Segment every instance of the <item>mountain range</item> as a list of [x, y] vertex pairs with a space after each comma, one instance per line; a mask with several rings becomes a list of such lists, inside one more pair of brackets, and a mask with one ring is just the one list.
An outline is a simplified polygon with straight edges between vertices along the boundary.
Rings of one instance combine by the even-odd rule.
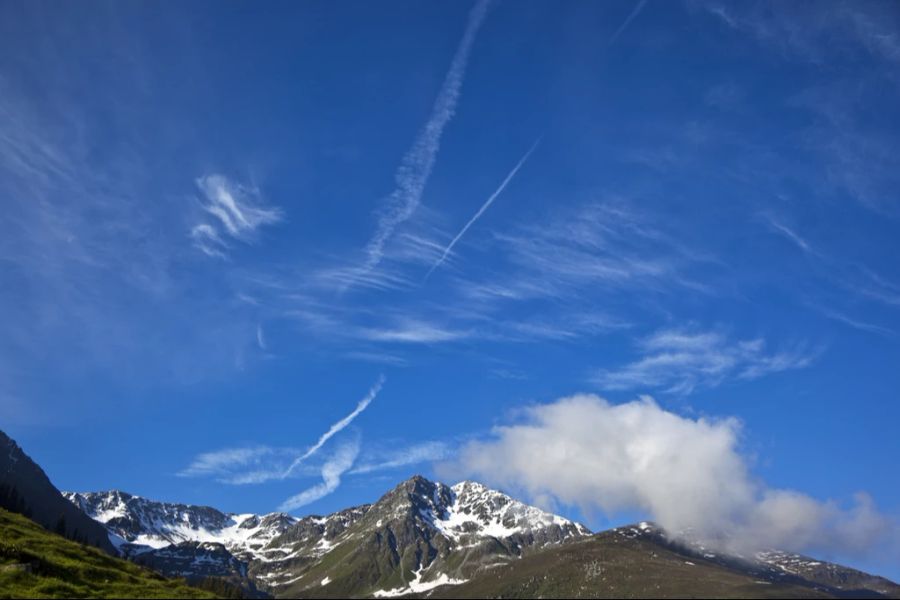
[[0, 461], [1, 481], [30, 507], [27, 515], [51, 531], [58, 527], [57, 514], [65, 514], [66, 531], [58, 532], [85, 542], [165, 575], [208, 586], [208, 581], [220, 581], [230, 589], [240, 589], [245, 597], [559, 597], [900, 597], [900, 586], [886, 579], [801, 555], [773, 550], [745, 556], [721, 553], [670, 535], [662, 528], [647, 522], [596, 533], [577, 523], [526, 504], [474, 481], [465, 481], [449, 486], [417, 475], [401, 483], [373, 503], [352, 507], [328, 515], [292, 516], [281, 512], [262, 515], [226, 513], [211, 507], [161, 502], [119, 491], [60, 493], [14, 442], [3, 436], [6, 450]]
[[434, 597], [601, 597], [672, 595], [733, 597], [900, 597], [900, 587], [886, 579], [790, 552], [768, 551], [745, 557], [722, 553], [669, 536], [664, 529], [647, 522], [594, 534], [584, 526], [526, 504], [470, 480], [449, 487], [417, 475], [394, 488], [377, 501], [327, 515], [296, 518], [280, 512], [263, 515], [223, 513], [212, 508], [157, 502], [117, 491], [94, 493], [65, 493], [66, 497], [90, 516], [106, 525], [120, 552], [171, 577], [223, 577], [242, 586], [250, 594], [267, 594], [279, 597], [383, 597], [427, 595]]

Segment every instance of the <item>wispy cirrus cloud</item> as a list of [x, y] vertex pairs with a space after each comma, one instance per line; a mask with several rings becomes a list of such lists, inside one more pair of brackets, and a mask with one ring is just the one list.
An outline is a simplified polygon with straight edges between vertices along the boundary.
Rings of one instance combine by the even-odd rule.
[[846, 298], [847, 294], [856, 301], [874, 302], [890, 308], [900, 307], [900, 285], [880, 275], [864, 265], [830, 254], [789, 226], [771, 215], [766, 215], [766, 222], [772, 232], [785, 238], [798, 248], [810, 261], [815, 275], [830, 288], [838, 288], [841, 293], [818, 294], [826, 298], [805, 299], [804, 304], [832, 321], [839, 322], [859, 330], [880, 335], [892, 335], [893, 331], [889, 328], [851, 316], [839, 304], [847, 304]]
[[[58, 60], [68, 52], [50, 32], [68, 29], [59, 18], [32, 39], [34, 52], [23, 53], [44, 65], [40, 91], [28, 84], [34, 65], [11, 62], [0, 77], [0, 186], [4, 217], [0, 222], [0, 277], [16, 295], [0, 294], [0, 307], [6, 318], [0, 348], [0, 361], [8, 366], [9, 397], [29, 395], [44, 414], [56, 413], [78, 418], [81, 413], [54, 393], [38, 395], [24, 376], [35, 360], [54, 365], [54, 385], [69, 387], [76, 381], [95, 380], [94, 371], [103, 373], [102, 381], [119, 377], [135, 382], [147, 377], [164, 381], [195, 381], [233, 369], [251, 333], [249, 311], [231, 305], [221, 279], [185, 260], [193, 240], [184, 234], [197, 224], [189, 215], [182, 195], [192, 179], [161, 159], [154, 167], [166, 171], [165, 177], [153, 172], [144, 155], [154, 143], [140, 137], [144, 122], [134, 121], [125, 106], [139, 100], [139, 85], [116, 59], [116, 94], [92, 94], [97, 91], [85, 82], [85, 95], [70, 88], [72, 81], [89, 82], [84, 62]], [[212, 253], [223, 251], [220, 231], [200, 227], [193, 235]], [[111, 124], [128, 120], [135, 125], [126, 132]], [[72, 355], [80, 356], [77, 369], [72, 368]], [[96, 123], [89, 115], [108, 115]]]
[[[308, 460], [318, 454], [329, 441], [348, 427], [372, 402], [385, 382], [382, 375], [360, 401], [352, 412], [332, 425], [313, 445], [303, 451], [292, 448], [275, 448], [268, 446], [259, 446], [228, 448], [200, 454], [184, 469], [177, 474], [181, 477], [211, 477], [222, 483], [236, 485], [259, 484], [274, 480], [281, 480], [310, 474], [315, 465], [306, 464]], [[323, 481], [286, 500], [279, 510], [294, 510], [330, 494], [340, 485], [342, 474], [351, 468], [360, 450], [359, 436], [355, 435], [349, 440], [342, 441], [325, 459], [318, 469]]]
[[641, 358], [618, 368], [605, 368], [595, 373], [591, 378], [597, 385], [606, 390], [659, 390], [675, 394], [687, 394], [698, 388], [716, 387], [727, 380], [754, 379], [770, 374], [809, 366], [821, 354], [821, 349], [811, 349], [805, 344], [796, 344], [790, 348], [768, 353], [764, 339], [732, 340], [719, 331], [668, 329], [657, 332], [638, 342]]
[[803, 4], [787, 4], [775, 1], [740, 4], [720, 2], [698, 3], [707, 11], [729, 27], [752, 35], [762, 43], [773, 46], [785, 54], [804, 60], [819, 62], [826, 60], [828, 55], [850, 48], [863, 50], [875, 57], [891, 62], [900, 61], [900, 36], [891, 26], [892, 21], [889, 3], [835, 3], [828, 12], [816, 10], [814, 6]]
[[202, 195], [201, 204], [204, 211], [216, 219], [211, 222], [203, 222], [196, 225], [191, 229], [191, 237], [196, 247], [209, 256], [224, 258], [229, 245], [224, 237], [244, 242], [252, 241], [258, 229], [264, 225], [277, 223], [283, 219], [283, 213], [279, 208], [267, 205], [262, 198], [258, 189], [238, 184], [219, 174], [210, 174], [197, 179], [196, 184]]
[[790, 241], [805, 253], [815, 253], [810, 244], [796, 232], [788, 226], [771, 216], [767, 216], [766, 219], [769, 226], [772, 231], [781, 235]]
[[693, 252], [676, 239], [667, 234], [627, 204], [617, 201], [588, 203], [575, 210], [563, 211], [539, 223], [522, 224], [508, 231], [495, 233], [490, 251], [499, 254], [508, 264], [506, 272], [497, 277], [478, 280], [460, 280], [459, 293], [471, 298], [478, 297], [485, 301], [517, 301], [551, 297], [576, 298], [588, 291], [593, 293], [640, 289], [661, 292], [677, 288], [689, 288], [702, 291], [705, 287], [689, 276], [690, 269], [710, 260]]
[[457, 49], [429, 117], [412, 146], [404, 156], [395, 175], [396, 188], [389, 196], [380, 212], [375, 233], [365, 248], [366, 259], [360, 270], [366, 272], [373, 270], [381, 261], [384, 255], [384, 246], [399, 225], [405, 222], [416, 212], [426, 185], [434, 166], [444, 129], [455, 114], [469, 57], [477, 34], [483, 22], [490, 4], [488, 0], [479, 0], [469, 14], [465, 31]]
[[[786, 102], [792, 108], [806, 111], [810, 121], [795, 143], [820, 162], [809, 173], [809, 185], [819, 194], [841, 200], [849, 198], [872, 211], [895, 218], [900, 214], [900, 204], [895, 191], [900, 183], [900, 162], [891, 106], [896, 104], [900, 83], [900, 33], [896, 14], [890, 3], [868, 2], [835, 2], [824, 12], [809, 4], [764, 1], [751, 3], [699, 2], [695, 4], [730, 29], [746, 34], [764, 49], [793, 65], [808, 65], [815, 69], [827, 66], [830, 72], [828, 79], [797, 93]], [[810, 168], [798, 161], [797, 170]]]
[[[679, 239], [664, 232], [623, 200], [592, 202], [573, 210], [558, 210], [540, 221], [512, 224], [479, 239], [470, 262], [460, 261], [452, 276], [428, 288], [414, 283], [414, 272], [425, 263], [431, 266], [452, 260], [452, 241], [437, 245], [438, 229], [433, 225], [399, 233], [389, 249], [391, 264], [365, 274], [366, 282], [357, 286], [388, 293], [398, 292], [390, 306], [379, 308], [360, 294], [339, 294], [344, 275], [359, 283], [361, 272], [351, 269], [313, 269], [313, 275], [297, 283], [270, 285], [265, 281], [256, 297], [282, 297], [269, 309], [281, 318], [302, 322], [305, 331], [336, 347], [353, 344], [340, 355], [384, 362], [384, 347], [390, 345], [390, 362], [409, 363], [410, 357], [395, 355], [403, 346], [449, 344], [470, 340], [494, 343], [572, 340], [630, 327], [632, 321], [619, 315], [614, 303], [599, 311], [596, 299], [616, 300], [617, 294], [641, 289], [646, 299], [680, 290], [707, 291], [690, 270], [715, 262], [686, 247]], [[453, 302], [434, 302], [429, 295], [437, 285], [443, 285]], [[510, 175], [523, 166], [526, 154]], [[509, 174], [497, 192], [511, 181]], [[524, 310], [510, 310], [516, 304]], [[488, 253], [491, 260], [481, 260]]]
[[473, 336], [472, 330], [464, 330], [452, 329], [438, 324], [405, 318], [394, 324], [390, 324], [384, 327], [363, 327], [358, 330], [357, 334], [360, 338], [378, 342], [416, 344], [426, 344], [456, 341]]
[[349, 474], [359, 475], [400, 468], [406, 466], [446, 459], [452, 452], [451, 448], [447, 443], [438, 441], [428, 441], [385, 452], [377, 453], [366, 458], [366, 460], [352, 469]]
[[883, 336], [892, 336], [896, 334], [892, 329], [855, 318], [834, 309], [810, 303], [811, 307], [819, 312], [825, 317], [834, 321], [839, 322], [858, 330]]
[[299, 451], [291, 448], [275, 448], [268, 446], [226, 448], [197, 455], [186, 468], [178, 472], [176, 476], [188, 478], [213, 478], [223, 483], [236, 484], [257, 483], [276, 478], [283, 473], [288, 461], [296, 457]]
[[318, 473], [322, 481], [285, 500], [278, 510], [291, 511], [321, 499], [336, 490], [340, 485], [344, 474], [363, 475], [446, 458], [450, 453], [449, 444], [437, 441], [421, 442], [399, 448], [395, 445], [389, 450], [376, 450], [368, 453], [360, 466], [353, 468], [361, 449], [359, 431], [339, 441], [336, 446], [325, 447], [329, 441], [348, 427], [373, 401], [385, 379], [381, 377], [350, 414], [335, 423], [308, 449], [280, 448], [262, 445], [228, 448], [199, 454], [177, 476], [188, 478], [211, 478], [228, 485], [249, 485], [309, 476]]

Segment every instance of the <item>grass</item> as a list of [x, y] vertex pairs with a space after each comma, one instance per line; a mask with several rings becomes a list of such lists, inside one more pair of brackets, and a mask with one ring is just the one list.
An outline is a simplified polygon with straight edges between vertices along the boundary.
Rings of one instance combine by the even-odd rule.
[[0, 509], [0, 597], [15, 598], [211, 598], [218, 597], [210, 592], [189, 586], [182, 580], [167, 579], [153, 572], [121, 559], [113, 557], [98, 549], [73, 542], [46, 530], [23, 516]]

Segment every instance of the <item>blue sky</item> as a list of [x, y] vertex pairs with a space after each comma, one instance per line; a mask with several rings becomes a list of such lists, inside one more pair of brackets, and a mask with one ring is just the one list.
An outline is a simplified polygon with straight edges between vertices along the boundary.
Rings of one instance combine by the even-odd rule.
[[[868, 493], [880, 519], [896, 524], [900, 495], [896, 471], [900, 340], [900, 151], [900, 10], [889, 2], [834, 3], [580, 2], [496, 2], [490, 3], [93, 4], [89, 7], [5, 1], [0, 11], [0, 421], [64, 490], [122, 489], [152, 498], [208, 504], [230, 511], [324, 512], [372, 499], [411, 473], [477, 475], [598, 528], [654, 513], [655, 495], [603, 506], [465, 458], [501, 442], [496, 426], [541, 421], [525, 407], [551, 407], [571, 394], [596, 394], [616, 407], [652, 395], [654, 409], [692, 428], [709, 422], [730, 432], [727, 445], [759, 497], [786, 489], [852, 513], [855, 493]], [[900, 573], [862, 553], [848, 558], [895, 576]]]

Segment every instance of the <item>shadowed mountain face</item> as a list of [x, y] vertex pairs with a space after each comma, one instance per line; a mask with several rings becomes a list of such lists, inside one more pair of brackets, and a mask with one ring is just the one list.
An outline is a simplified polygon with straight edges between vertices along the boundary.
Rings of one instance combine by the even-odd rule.
[[325, 593], [331, 595], [356, 595], [413, 593], [468, 579], [490, 565], [502, 564], [547, 547], [589, 535], [589, 531], [580, 525], [521, 503], [501, 493], [472, 482], [463, 482], [452, 487], [414, 476], [389, 492], [368, 509], [363, 517], [330, 543], [329, 551], [302, 573], [275, 589], [280, 594], [291, 595]]
[[[900, 598], [900, 587], [890, 581], [841, 566], [783, 553], [762, 553], [751, 559], [717, 555], [705, 549], [670, 541], [664, 532], [646, 523], [610, 530], [573, 543], [553, 548], [501, 566], [459, 585], [436, 589], [430, 597], [463, 598], [653, 598], [676, 597], [733, 598], [825, 598], [832, 597], [877, 598], [881, 597]], [[819, 567], [829, 575], [822, 576]]]
[[138, 564], [164, 575], [175, 578], [182, 578], [192, 583], [203, 583], [212, 579], [221, 580], [242, 591], [242, 596], [246, 598], [267, 597], [264, 593], [259, 592], [253, 580], [248, 577], [248, 568], [246, 562], [237, 558], [220, 543], [187, 541], [133, 555], [131, 559]]
[[4, 433], [0, 431], [0, 500], [5, 508], [24, 515], [51, 531], [58, 533], [70, 539], [98, 547], [110, 553], [115, 553], [115, 548], [111, 543], [106, 529], [64, 498], [58, 489], [54, 487], [45, 473], [15, 442]]

